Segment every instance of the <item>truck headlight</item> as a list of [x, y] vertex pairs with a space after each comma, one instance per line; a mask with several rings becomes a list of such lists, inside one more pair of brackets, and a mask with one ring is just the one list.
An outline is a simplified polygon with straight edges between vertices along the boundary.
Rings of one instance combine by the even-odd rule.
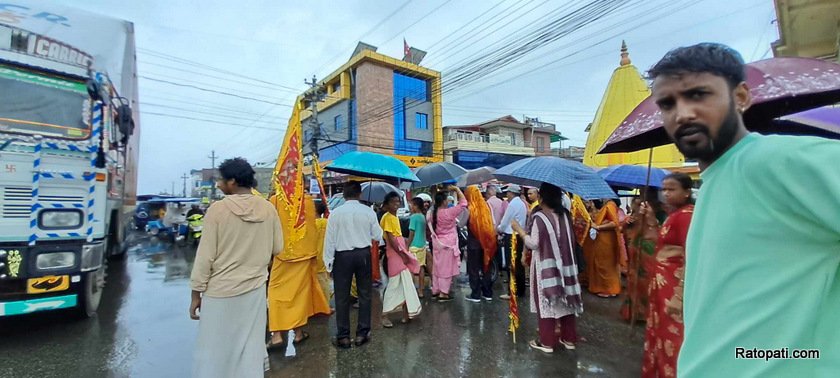
[[43, 210], [39, 215], [39, 227], [43, 229], [76, 229], [82, 226], [83, 215], [81, 210], [73, 209], [57, 209], [53, 210]]
[[75, 253], [71, 252], [54, 252], [52, 253], [43, 253], [38, 255], [36, 261], [36, 267], [40, 270], [49, 270], [69, 268], [75, 266]]

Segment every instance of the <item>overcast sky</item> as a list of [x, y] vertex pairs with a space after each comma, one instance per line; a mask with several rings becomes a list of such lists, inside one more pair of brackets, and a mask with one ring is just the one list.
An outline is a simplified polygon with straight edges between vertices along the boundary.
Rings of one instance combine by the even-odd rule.
[[[302, 81], [314, 74], [321, 78], [347, 61], [359, 39], [379, 48], [379, 52], [401, 59], [404, 41], [429, 53], [421, 64], [443, 72], [445, 84], [447, 72], [481, 54], [498, 49], [501, 42], [543, 22], [555, 11], [564, 14], [584, 1], [546, 0], [473, 0], [263, 1], [61, 0], [64, 4], [128, 20], [135, 24], [140, 85], [141, 137], [139, 193], [170, 191], [173, 182], [180, 193], [181, 175], [192, 169], [209, 167], [212, 149], [221, 159], [241, 155], [253, 163], [271, 163], [277, 156], [294, 97], [307, 87]], [[705, 41], [724, 42], [741, 52], [747, 62], [773, 56], [769, 44], [778, 38], [773, 0], [628, 0], [629, 5], [522, 57], [493, 74], [456, 85], [443, 93], [444, 125], [477, 123], [510, 114], [520, 119], [524, 114], [557, 124], [558, 130], [571, 139], [565, 145], [584, 146], [586, 138], [584, 128], [591, 122], [613, 70], [618, 66], [621, 40], [626, 40], [633, 64], [644, 72], [671, 48]], [[214, 92], [173, 85], [163, 81], [197, 86]]]

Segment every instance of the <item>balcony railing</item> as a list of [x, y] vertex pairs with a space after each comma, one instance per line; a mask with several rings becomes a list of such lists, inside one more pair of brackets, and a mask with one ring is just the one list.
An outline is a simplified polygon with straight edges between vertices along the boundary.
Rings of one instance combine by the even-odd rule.
[[459, 131], [455, 132], [451, 132], [446, 135], [445, 141], [460, 141], [476, 143], [484, 143], [494, 145], [524, 147], [530, 147], [520, 138], [515, 140], [509, 136], [498, 134], [490, 134], [466, 131]]

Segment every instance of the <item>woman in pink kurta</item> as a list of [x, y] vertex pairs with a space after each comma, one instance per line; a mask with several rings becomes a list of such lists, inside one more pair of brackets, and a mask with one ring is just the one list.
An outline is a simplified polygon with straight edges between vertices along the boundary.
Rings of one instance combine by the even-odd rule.
[[451, 301], [450, 290], [452, 278], [460, 274], [460, 251], [457, 230], [457, 217], [467, 208], [467, 202], [463, 193], [459, 188], [452, 186], [449, 190], [455, 191], [458, 197], [457, 204], [450, 208], [447, 207], [447, 192], [438, 192], [435, 197], [434, 209], [429, 220], [433, 246], [433, 258], [434, 262], [433, 277], [433, 295], [439, 295], [438, 301]]

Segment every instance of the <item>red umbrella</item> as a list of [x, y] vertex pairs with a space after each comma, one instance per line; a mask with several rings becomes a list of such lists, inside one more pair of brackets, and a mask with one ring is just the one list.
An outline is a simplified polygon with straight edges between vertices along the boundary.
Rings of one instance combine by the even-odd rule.
[[[746, 64], [746, 83], [752, 95], [752, 105], [744, 114], [745, 125], [752, 131], [767, 132], [790, 132], [794, 130], [782, 129], [779, 123], [770, 122], [775, 118], [805, 110], [840, 102], [840, 65], [823, 60], [794, 57], [768, 59]], [[633, 110], [610, 136], [598, 153], [630, 152], [672, 143], [664, 129], [660, 111], [652, 99], [648, 97]], [[810, 134], [811, 128], [803, 128], [797, 132], [803, 134]]]

